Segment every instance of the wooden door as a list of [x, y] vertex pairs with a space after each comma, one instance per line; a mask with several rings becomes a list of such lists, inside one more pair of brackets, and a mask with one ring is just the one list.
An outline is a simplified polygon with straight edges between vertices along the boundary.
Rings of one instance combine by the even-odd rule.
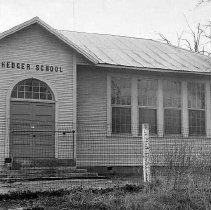
[[55, 104], [51, 103], [32, 102], [24, 101], [11, 101], [10, 118], [10, 153], [11, 157], [16, 158], [54, 158], [55, 156]]

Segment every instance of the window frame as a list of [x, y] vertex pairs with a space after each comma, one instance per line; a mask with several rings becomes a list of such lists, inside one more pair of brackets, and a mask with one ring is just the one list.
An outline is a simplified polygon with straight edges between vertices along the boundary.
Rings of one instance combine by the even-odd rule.
[[[10, 100], [15, 101], [34, 101], [52, 103], [50, 102], [55, 102], [55, 98], [53, 93], [50, 87], [44, 82], [38, 79], [30, 78], [26, 79], [25, 79], [17, 83], [13, 88], [11, 92], [10, 99]], [[28, 93], [31, 93], [31, 97], [26, 97], [27, 92]], [[23, 93], [23, 97], [19, 97], [19, 93]], [[33, 82], [37, 82], [39, 84], [37, 85], [33, 85]], [[42, 87], [46, 89], [46, 91], [41, 91]], [[38, 94], [38, 98], [34, 98], [35, 93], [37, 96]], [[45, 98], [42, 98], [41, 95], [45, 94]], [[34, 88], [38, 88], [38, 91], [34, 91]], [[22, 86], [23, 90], [19, 91], [20, 86], [21, 88]], [[50, 95], [51, 99], [48, 98], [48, 95]], [[29, 88], [32, 90], [27, 90], [27, 88]], [[15, 96], [14, 97], [14, 92], [17, 95]], [[27, 83], [28, 81], [28, 85]]]
[[[182, 120], [183, 116], [182, 112], [183, 110], [183, 92], [182, 87], [183, 89], [182, 83], [183, 82], [177, 79], [167, 78], [168, 79], [163, 79], [162, 81], [163, 87], [162, 85], [163, 99], [163, 123], [164, 121], [163, 126], [163, 132], [164, 136], [181, 136], [182, 134], [182, 128], [183, 122], [182, 124], [183, 118]], [[165, 95], [164, 86], [164, 82], [166, 81], [171, 82], [175, 82], [180, 83], [180, 107], [165, 106], [164, 101], [164, 93]], [[165, 124], [166, 126], [165, 110], [173, 110], [180, 111], [180, 133], [175, 134], [171, 133], [166, 133], [166, 129]]]
[[[111, 108], [110, 113], [111, 115], [110, 124], [111, 122], [110, 127], [110, 134], [113, 135], [131, 135], [132, 133], [132, 77], [112, 75], [110, 77], [110, 106]], [[123, 79], [129, 79], [131, 81], [130, 92], [130, 105], [124, 104], [112, 104], [112, 78]], [[130, 132], [121, 132], [119, 133], [113, 132], [112, 128], [113, 126], [113, 118], [112, 120], [113, 116], [112, 114], [113, 108], [130, 108]]]
[[[207, 137], [208, 130], [207, 127], [207, 115], [206, 117], [207, 111], [207, 96], [206, 85], [206, 81], [202, 80], [204, 81], [198, 80], [194, 80], [192, 81], [188, 80], [187, 83], [187, 102], [188, 118], [188, 134], [189, 134], [188, 136], [189, 138], [194, 137]], [[203, 110], [202, 108], [195, 108], [189, 107], [188, 100], [188, 83], [193, 83], [197, 84], [204, 85], [204, 106]], [[190, 134], [190, 128], [191, 130], [190, 121], [190, 111], [203, 111], [204, 113], [204, 132], [205, 130], [204, 134]], [[210, 90], [208, 91], [210, 92]], [[208, 93], [210, 94], [211, 94], [211, 93]]]
[[[114, 136], [118, 134], [112, 134], [111, 130], [112, 120], [111, 95], [111, 77], [130, 78], [132, 82], [131, 87], [132, 94], [131, 97], [131, 126], [132, 126], [131, 131], [131, 137], [141, 137], [141, 133], [137, 132], [139, 129], [139, 120], [138, 116], [139, 112], [138, 97], [138, 79], [149, 79], [153, 80], [154, 79], [158, 80], [157, 103], [157, 134], [156, 136], [160, 137], [171, 136], [175, 136], [187, 138], [205, 138], [203, 137], [211, 138], [211, 128], [208, 127], [211, 123], [211, 107], [211, 101], [211, 82], [206, 79], [198, 79], [175, 77], [175, 78], [168, 76], [164, 77], [152, 75], [153, 76], [141, 75], [137, 75], [126, 73], [123, 74], [119, 73], [108, 73], [107, 76], [107, 136]], [[181, 82], [181, 109], [180, 107], [181, 115], [181, 134], [165, 134], [164, 113], [164, 105], [163, 100], [159, 100], [159, 98], [163, 98], [163, 80], [177, 81]], [[201, 83], [205, 85], [205, 109], [203, 109], [205, 112], [205, 135], [199, 135], [195, 136], [189, 134], [189, 119], [188, 96], [188, 83], [191, 82]], [[135, 130], [132, 125], [136, 126]], [[206, 115], [210, 113], [210, 117]]]
[[158, 78], [148, 77], [142, 77], [140, 78], [141, 77], [137, 78], [137, 97], [138, 103], [137, 101], [137, 106], [138, 112], [137, 110], [138, 119], [138, 123], [137, 121], [138, 127], [137, 125], [138, 132], [138, 136], [141, 136], [142, 135], [140, 131], [141, 126], [139, 122], [140, 122], [139, 119], [140, 113], [140, 109], [153, 110], [155, 110], [155, 120], [156, 132], [151, 134], [151, 136], [157, 136], [158, 134], [158, 120], [157, 116], [158, 110], [158, 90], [156, 90], [155, 95], [156, 99], [155, 101], [155, 105], [149, 106], [151, 105], [145, 106], [147, 105], [139, 105], [139, 90], [138, 86], [139, 80], [141, 80], [156, 81], [157, 83], [157, 89], [158, 87]]

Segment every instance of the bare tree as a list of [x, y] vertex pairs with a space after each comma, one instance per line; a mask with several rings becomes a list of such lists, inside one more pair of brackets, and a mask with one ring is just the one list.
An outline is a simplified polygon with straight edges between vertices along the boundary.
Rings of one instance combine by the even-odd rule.
[[[204, 33], [204, 31], [201, 27], [200, 23], [198, 23], [196, 29], [197, 30], [193, 30], [188, 23], [189, 30], [190, 31], [186, 33], [188, 33], [192, 36], [190, 36], [191, 39], [190, 40], [186, 38], [182, 39], [184, 41], [187, 48], [192, 51], [201, 53], [204, 51], [201, 51], [200, 46], [201, 48], [201, 43], [202, 37]], [[202, 46], [203, 50], [205, 46]]]
[[[160, 37], [159, 41], [163, 42], [169, 45], [172, 45], [171, 41], [163, 34], [162, 33], [158, 33], [159, 38]], [[176, 45], [179, 47], [181, 47], [181, 42], [183, 34], [184, 31], [182, 31], [179, 35], [177, 32], [177, 41]]]
[[177, 46], [180, 47], [182, 39], [184, 32], [183, 30], [179, 35], [177, 32]]
[[[194, 29], [190, 27], [190, 26], [187, 20], [188, 30], [189, 31], [182, 31], [179, 35], [177, 32], [177, 38], [176, 43], [175, 45], [179, 47], [185, 48], [191, 51], [207, 55], [211, 55], [211, 51], [210, 47], [211, 43], [211, 33], [210, 28], [211, 30], [211, 24], [204, 26], [202, 26], [199, 22], [197, 25]], [[159, 37], [159, 40], [170, 45], [172, 45], [172, 43], [164, 34], [160, 33], [158, 33]]]
[[172, 45], [170, 40], [163, 34], [162, 33], [158, 33], [159, 38], [160, 37], [159, 41], [163, 42], [169, 45]]
[[196, 6], [201, 6], [199, 5], [210, 3], [211, 1], [211, 0], [202, 0], [198, 1]]

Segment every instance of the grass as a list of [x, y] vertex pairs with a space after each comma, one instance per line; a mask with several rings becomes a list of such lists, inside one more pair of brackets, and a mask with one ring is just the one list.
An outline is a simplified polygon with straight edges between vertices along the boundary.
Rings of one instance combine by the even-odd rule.
[[0, 207], [12, 208], [23, 207], [38, 209], [49, 209], [56, 210], [60, 209], [65, 210], [65, 209], [104, 210], [111, 209], [120, 210], [160, 210], [173, 209], [181, 210], [189, 209], [204, 210], [211, 209], [211, 184], [205, 186], [203, 185], [197, 186], [194, 184], [189, 183], [189, 185], [182, 185], [175, 187], [174, 180], [170, 183], [169, 180], [163, 179], [157, 179], [148, 185], [140, 184], [132, 184], [116, 185], [104, 188], [86, 188], [82, 186], [78, 186], [68, 190], [60, 190], [33, 192], [30, 191], [14, 192], [0, 196]]
[[12, 208], [23, 207], [38, 209], [65, 210], [65, 209], [86, 210], [173, 210], [207, 210], [211, 209], [211, 178], [210, 162], [211, 158], [202, 158], [195, 155], [190, 157], [191, 149], [185, 145], [168, 154], [166, 157], [168, 163], [164, 171], [165, 175], [160, 176], [155, 173], [153, 181], [149, 184], [144, 184], [141, 177], [131, 178], [116, 178], [106, 182], [98, 181], [73, 183], [73, 181], [65, 181], [41, 182], [12, 184], [7, 186], [12, 189], [8, 193], [0, 195], [0, 207]]

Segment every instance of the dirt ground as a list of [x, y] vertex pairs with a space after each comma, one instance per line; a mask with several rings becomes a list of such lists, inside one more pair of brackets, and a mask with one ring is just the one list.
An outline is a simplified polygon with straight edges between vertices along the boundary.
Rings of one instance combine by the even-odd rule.
[[111, 188], [115, 186], [122, 186], [128, 184], [137, 184], [139, 183], [143, 180], [138, 178], [129, 179], [127, 178], [117, 179], [113, 178], [115, 179], [79, 179], [59, 180], [55, 180], [35, 181], [23, 181], [11, 183], [7, 182], [1, 182], [0, 185], [0, 195], [3, 194], [8, 194], [12, 192], [22, 192], [26, 191], [35, 192], [49, 191], [62, 190], [69, 190], [77, 187], [81, 187], [85, 189], [94, 188], [100, 189], [107, 188]]

